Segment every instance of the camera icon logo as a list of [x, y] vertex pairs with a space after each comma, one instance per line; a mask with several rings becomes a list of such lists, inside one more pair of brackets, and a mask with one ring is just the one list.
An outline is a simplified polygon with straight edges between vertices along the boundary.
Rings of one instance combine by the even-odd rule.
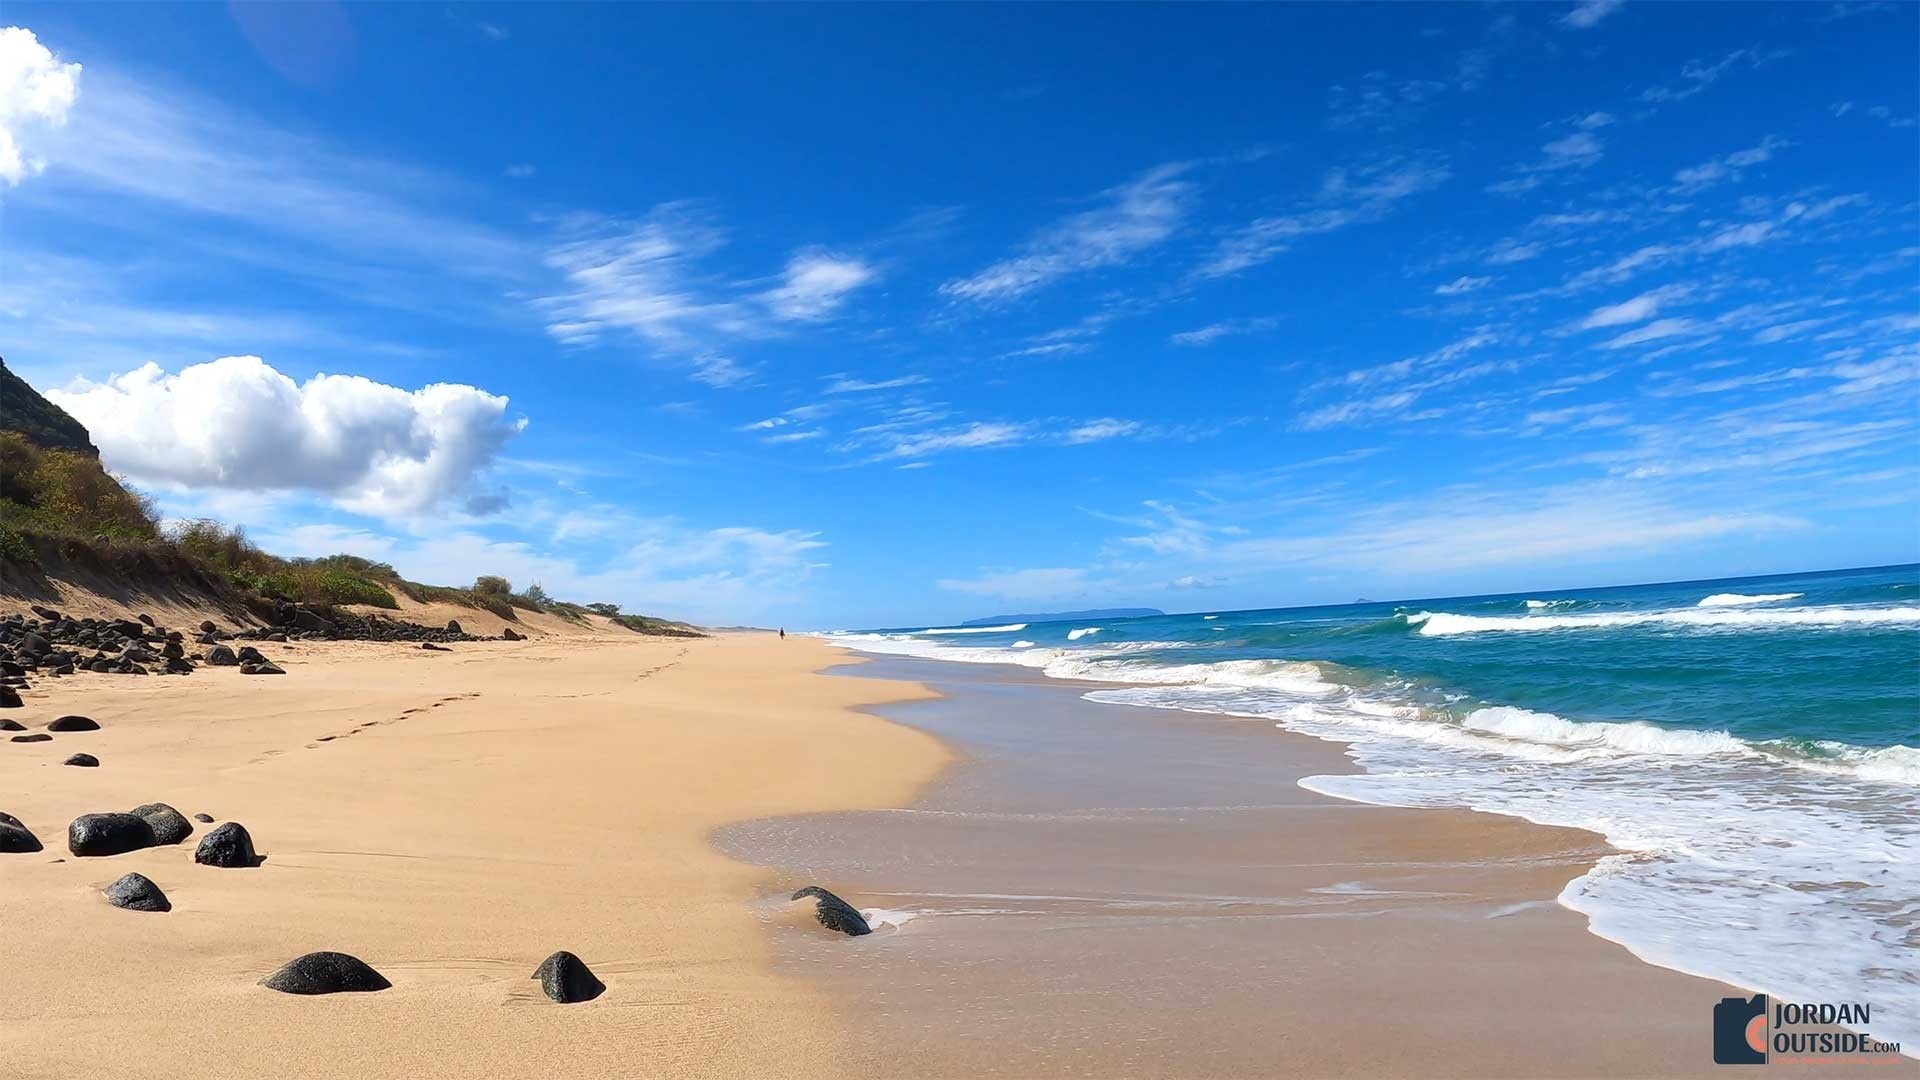
[[1768, 999], [1766, 994], [1756, 994], [1750, 999], [1735, 997], [1724, 998], [1713, 1008], [1714, 1062], [1725, 1065], [1767, 1064], [1768, 1060]]

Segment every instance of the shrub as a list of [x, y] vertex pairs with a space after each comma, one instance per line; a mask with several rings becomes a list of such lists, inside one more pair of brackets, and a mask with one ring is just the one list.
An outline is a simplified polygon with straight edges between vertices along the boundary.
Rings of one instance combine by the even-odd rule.
[[490, 575], [482, 575], [474, 582], [473, 593], [481, 595], [492, 595], [505, 596], [511, 594], [512, 590], [510, 582], [502, 577]]

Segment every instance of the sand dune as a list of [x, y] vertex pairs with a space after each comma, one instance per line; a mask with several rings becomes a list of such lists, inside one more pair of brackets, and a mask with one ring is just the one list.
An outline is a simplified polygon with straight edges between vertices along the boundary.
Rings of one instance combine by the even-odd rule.
[[[445, 654], [367, 643], [271, 646], [287, 677], [256, 680], [209, 668], [182, 679], [99, 676], [39, 681], [13, 717], [36, 728], [62, 712], [93, 715], [104, 729], [37, 744], [0, 743], [0, 809], [20, 817], [48, 846], [42, 854], [0, 856], [9, 932], [0, 936], [0, 969], [12, 973], [0, 1053], [8, 1077], [679, 1076], [823, 1075], [843, 1071], [837, 1015], [814, 985], [771, 972], [765, 919], [805, 920], [778, 900], [764, 872], [717, 855], [706, 838], [722, 822], [798, 811], [902, 804], [947, 758], [933, 738], [848, 710], [850, 705], [922, 693], [915, 686], [812, 675], [836, 657], [816, 641], [749, 635], [677, 641], [609, 635], [462, 645]], [[81, 812], [125, 809], [154, 800], [246, 824], [267, 861], [253, 870], [194, 866], [192, 842], [109, 858], [72, 859], [65, 850], [65, 824]], [[275, 994], [255, 982], [299, 953], [325, 949], [356, 954], [394, 983], [384, 993], [305, 998]], [[609, 986], [595, 1002], [550, 1004], [530, 975], [556, 949], [577, 952]], [[99, 889], [135, 869], [159, 883], [175, 905], [163, 915], [113, 909]], [[83, 750], [101, 757], [97, 770], [61, 767], [65, 756]]]

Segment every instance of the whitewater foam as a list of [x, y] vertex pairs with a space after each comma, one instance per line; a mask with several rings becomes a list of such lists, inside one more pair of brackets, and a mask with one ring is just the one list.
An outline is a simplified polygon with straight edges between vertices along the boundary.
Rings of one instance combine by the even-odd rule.
[[1069, 641], [1074, 641], [1086, 637], [1100, 633], [1102, 628], [1098, 627], [1089, 627], [1070, 630], [1067, 636]]
[[1416, 626], [1421, 637], [1494, 632], [1537, 632], [1553, 630], [1584, 630], [1659, 624], [1708, 628], [1837, 627], [1920, 623], [1920, 607], [1862, 607], [1824, 606], [1766, 610], [1753, 610], [1717, 608], [1634, 612], [1604, 612], [1556, 615], [1485, 616], [1423, 611], [1399, 616], [1407, 625]]
[[1524, 602], [1524, 606], [1530, 610], [1540, 610], [1572, 606], [1578, 603], [1578, 600], [1568, 599], [1540, 600], [1535, 599], [1529, 599]]
[[1733, 593], [1721, 593], [1709, 595], [1698, 602], [1697, 606], [1702, 608], [1731, 607], [1777, 603], [1802, 597], [1803, 593], [1794, 592], [1790, 593], [1752, 595]]
[[916, 633], [923, 635], [949, 635], [966, 634], [1009, 633], [1021, 631], [1027, 628], [1026, 622], [1001, 626], [940, 628], [920, 630]]

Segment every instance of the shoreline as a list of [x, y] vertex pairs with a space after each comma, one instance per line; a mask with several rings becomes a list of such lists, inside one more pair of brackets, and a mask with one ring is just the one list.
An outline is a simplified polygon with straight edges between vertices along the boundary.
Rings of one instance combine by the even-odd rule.
[[[1447, 1075], [1486, 1076], [1710, 1075], [1710, 1008], [1738, 988], [1652, 964], [1589, 930], [1587, 917], [1557, 901], [1562, 890], [1615, 850], [1594, 833], [1481, 811], [1408, 809], [1337, 798], [1294, 785], [1295, 776], [1361, 772], [1341, 743], [1218, 716], [1084, 702], [1070, 681], [1037, 678], [1026, 668], [850, 654], [862, 662], [828, 672], [847, 679], [913, 679], [942, 698], [866, 710], [955, 744], [962, 755], [905, 810], [786, 817], [724, 829], [716, 838], [730, 854], [776, 868], [784, 881], [844, 881], [854, 903], [891, 909], [857, 961], [805, 935], [781, 938], [782, 970], [817, 982], [849, 1011], [857, 1063], [879, 1075], [910, 1060], [917, 1075], [1012, 1075], [1093, 1070], [1111, 1075], [1233, 1075], [1277, 1069], [1313, 1076]], [[1150, 773], [1159, 768], [1167, 782], [1085, 783], [1075, 772]], [[1176, 767], [1189, 769], [1247, 805], [1211, 805]], [[1045, 729], [1038, 742], [989, 718], [1016, 713]], [[1147, 1002], [1180, 1000], [1183, 1022], [1169, 1030]], [[1078, 1046], [1077, 1057], [1048, 1057], [1047, 1044]], [[1103, 1003], [1097, 1017], [1077, 1007], [1089, 995]], [[1397, 1019], [1385, 1028], [1365, 1018], [1385, 1010]], [[1294, 974], [1273, 984], [1276, 965]], [[1319, 1029], [1305, 1046], [1301, 1026]]]

